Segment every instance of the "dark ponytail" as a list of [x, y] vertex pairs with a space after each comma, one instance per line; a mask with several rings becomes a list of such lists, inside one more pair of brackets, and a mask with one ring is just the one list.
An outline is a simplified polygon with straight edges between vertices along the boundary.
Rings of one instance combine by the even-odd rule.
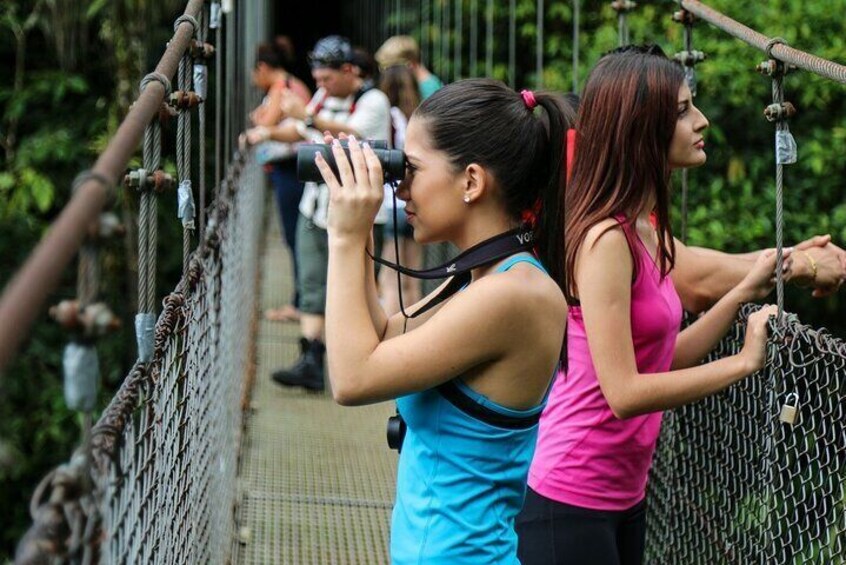
[[566, 284], [564, 225], [566, 177], [567, 131], [573, 126], [575, 119], [575, 110], [561, 96], [546, 92], [534, 93], [538, 105], [544, 109], [548, 148], [544, 157], [547, 163], [545, 178], [539, 178], [539, 199], [540, 205], [534, 229], [538, 255], [552, 277], [564, 291]]
[[413, 114], [425, 121], [434, 147], [448, 156], [456, 170], [461, 170], [471, 163], [476, 163], [488, 169], [496, 180], [507, 212], [518, 222], [529, 211], [534, 218], [534, 232], [538, 257], [562, 290], [566, 288], [564, 261], [564, 207], [566, 147], [566, 133], [575, 120], [575, 110], [559, 95], [547, 92], [533, 93], [538, 106], [532, 110], [521, 95], [500, 82], [489, 79], [468, 79], [447, 85], [424, 101]]

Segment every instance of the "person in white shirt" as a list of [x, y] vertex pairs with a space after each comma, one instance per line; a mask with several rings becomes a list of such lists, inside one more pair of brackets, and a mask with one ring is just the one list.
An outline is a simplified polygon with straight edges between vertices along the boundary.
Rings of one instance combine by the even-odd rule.
[[[391, 134], [390, 104], [385, 94], [377, 89], [367, 87], [354, 64], [353, 51], [348, 39], [338, 36], [328, 36], [318, 41], [308, 58], [318, 90], [306, 105], [297, 96], [287, 93], [281, 98], [283, 113], [294, 121], [260, 132], [260, 137], [247, 134], [250, 143], [268, 139], [290, 142], [306, 140], [317, 143], [323, 143], [323, 131], [335, 136], [346, 134], [361, 139], [388, 140]], [[297, 287], [300, 297], [301, 356], [293, 366], [275, 371], [272, 376], [275, 382], [285, 386], [301, 386], [314, 391], [322, 391], [325, 387], [323, 366], [326, 288], [328, 257], [326, 224], [329, 192], [326, 184], [306, 183], [299, 209], [296, 248], [298, 266]]]
[[[386, 215], [387, 219], [382, 257], [392, 262], [397, 262], [410, 269], [420, 269], [423, 262], [423, 246], [414, 240], [412, 226], [408, 223], [404, 209], [406, 201], [394, 197], [393, 191], [390, 185], [385, 185], [385, 195], [380, 213]], [[403, 150], [408, 121], [421, 100], [417, 82], [412, 71], [406, 65], [394, 65], [382, 70], [379, 87], [388, 97], [391, 107], [393, 148]], [[378, 273], [379, 287], [382, 303], [386, 313], [390, 316], [400, 311], [400, 287], [402, 292], [402, 302], [405, 306], [414, 304], [422, 298], [420, 280], [405, 275], [399, 276], [400, 284], [398, 286], [398, 273], [388, 269], [383, 269]], [[400, 252], [397, 259], [397, 247]], [[395, 215], [393, 207], [397, 208]]]

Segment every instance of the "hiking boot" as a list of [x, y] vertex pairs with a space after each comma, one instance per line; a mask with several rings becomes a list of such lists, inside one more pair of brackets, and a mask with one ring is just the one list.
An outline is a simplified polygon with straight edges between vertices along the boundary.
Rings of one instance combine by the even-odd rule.
[[323, 363], [323, 358], [325, 350], [325, 346], [321, 340], [309, 340], [305, 338], [300, 338], [301, 355], [294, 365], [289, 368], [276, 371], [271, 375], [273, 380], [280, 385], [292, 387], [299, 386], [311, 391], [319, 392], [325, 390]]

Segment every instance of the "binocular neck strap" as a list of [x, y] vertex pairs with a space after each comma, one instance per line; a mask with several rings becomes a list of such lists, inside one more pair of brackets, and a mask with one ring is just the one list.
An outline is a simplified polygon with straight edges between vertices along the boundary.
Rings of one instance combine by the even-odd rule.
[[423, 270], [415, 270], [375, 257], [368, 252], [369, 256], [376, 262], [410, 277], [420, 279], [440, 279], [467, 273], [476, 268], [487, 265], [523, 251], [530, 251], [533, 247], [533, 233], [531, 229], [521, 228], [499, 234], [480, 243], [466, 250], [450, 261], [439, 266]]
[[440, 266], [425, 270], [415, 270], [375, 257], [368, 252], [369, 256], [376, 262], [413, 278], [424, 279], [436, 279], [452, 277], [448, 284], [443, 287], [440, 292], [414, 313], [410, 315], [406, 314], [404, 306], [401, 304], [402, 313], [406, 319], [416, 318], [449, 298], [470, 283], [472, 276], [471, 271], [476, 268], [485, 266], [523, 251], [530, 251], [533, 246], [533, 231], [527, 228], [520, 228], [503, 233], [486, 240], [466, 250], [454, 259]]

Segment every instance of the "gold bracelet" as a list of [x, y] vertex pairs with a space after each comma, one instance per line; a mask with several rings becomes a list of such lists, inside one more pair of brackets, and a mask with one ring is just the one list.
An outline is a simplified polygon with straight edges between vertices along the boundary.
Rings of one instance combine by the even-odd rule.
[[807, 260], [810, 265], [812, 272], [812, 283], [816, 281], [818, 269], [817, 263], [805, 250], [800, 250], [800, 252]]

